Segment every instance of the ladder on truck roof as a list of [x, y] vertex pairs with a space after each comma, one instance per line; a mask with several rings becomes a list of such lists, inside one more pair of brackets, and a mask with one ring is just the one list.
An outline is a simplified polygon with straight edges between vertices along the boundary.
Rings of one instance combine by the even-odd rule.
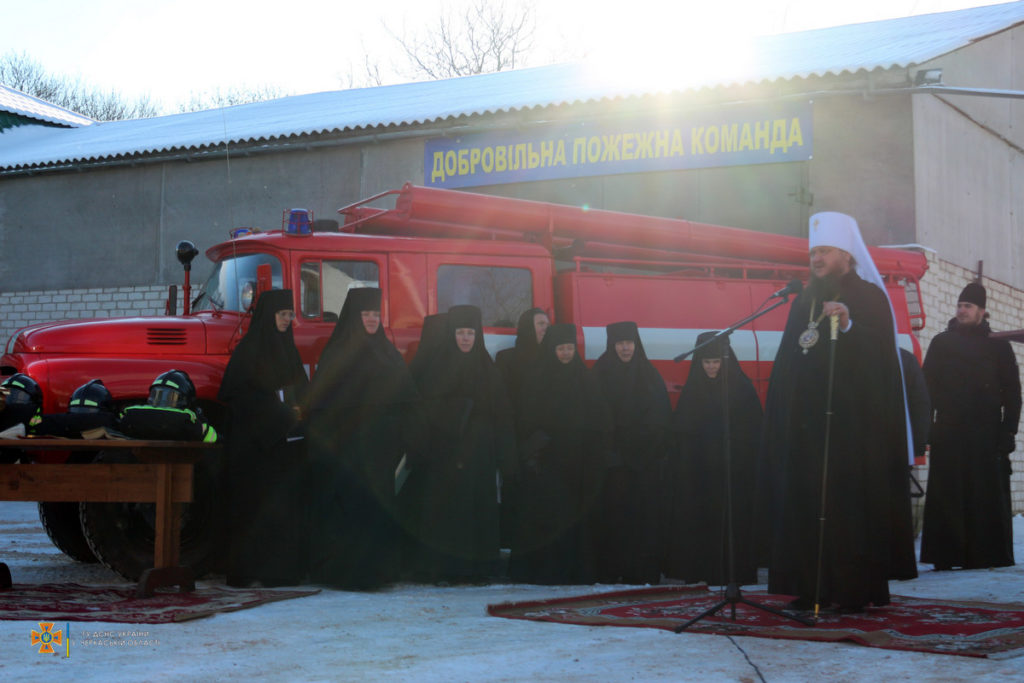
[[[389, 190], [338, 209], [345, 219], [341, 232], [403, 236], [536, 242], [543, 245], [559, 258], [582, 257], [631, 260], [636, 262], [683, 261], [709, 266], [752, 268], [808, 267], [808, 240], [796, 237], [676, 219], [578, 207], [405, 184], [400, 190]], [[927, 261], [922, 253], [899, 249], [872, 247], [868, 248], [881, 274], [891, 281], [906, 279], [917, 282], [927, 269]], [[366, 205], [389, 196], [396, 196], [394, 208], [384, 210]]]

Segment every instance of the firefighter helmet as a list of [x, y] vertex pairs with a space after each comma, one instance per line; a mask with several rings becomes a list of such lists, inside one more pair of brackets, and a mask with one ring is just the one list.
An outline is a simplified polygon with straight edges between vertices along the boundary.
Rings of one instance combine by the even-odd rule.
[[75, 390], [72, 394], [68, 412], [73, 413], [85, 414], [103, 412], [114, 413], [113, 397], [100, 379], [93, 379]]
[[12, 406], [22, 405], [27, 406], [31, 405], [37, 410], [41, 408], [42, 402], [42, 390], [36, 381], [27, 375], [20, 373], [16, 373], [8, 378], [0, 385], [7, 389], [6, 404]]
[[195, 388], [187, 373], [179, 370], [171, 370], [161, 374], [152, 382], [147, 403], [152, 406], [184, 409], [192, 407], [196, 396]]

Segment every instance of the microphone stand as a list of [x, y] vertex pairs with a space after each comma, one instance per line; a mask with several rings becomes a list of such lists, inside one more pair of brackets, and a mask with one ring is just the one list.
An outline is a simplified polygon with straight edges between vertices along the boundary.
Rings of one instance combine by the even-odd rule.
[[727, 605], [731, 608], [731, 620], [736, 621], [736, 605], [741, 604], [796, 621], [807, 626], [813, 626], [814, 622], [769, 606], [756, 603], [744, 597], [736, 580], [733, 517], [732, 465], [729, 414], [728, 363], [731, 351], [728, 338], [735, 330], [779, 307], [788, 303], [791, 292], [782, 292], [782, 299], [771, 306], [753, 314], [734, 324], [689, 351], [675, 357], [673, 362], [679, 362], [704, 347], [724, 338], [720, 375], [723, 383], [723, 393], [724, 438], [723, 447], [725, 464], [727, 561], [727, 584], [721, 600], [700, 614], [675, 628], [674, 633], [681, 633], [694, 623], [714, 614]]

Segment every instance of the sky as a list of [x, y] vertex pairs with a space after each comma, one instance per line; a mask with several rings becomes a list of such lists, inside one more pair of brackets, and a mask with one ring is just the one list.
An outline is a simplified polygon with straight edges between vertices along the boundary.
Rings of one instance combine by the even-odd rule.
[[[0, 54], [25, 54], [46, 68], [106, 91], [115, 90], [130, 98], [146, 96], [169, 113], [195, 93], [266, 88], [285, 94], [298, 94], [366, 85], [364, 62], [378, 64], [385, 83], [410, 81], [393, 35], [411, 36], [434, 24], [444, 8], [457, 12], [478, 0], [390, 0], [383, 2], [309, 0], [0, 0]], [[503, 0], [510, 10], [530, 2], [538, 22], [529, 66], [583, 58], [613, 60], [620, 55], [649, 55], [651, 67], [672, 68], [671, 55], [680, 48], [752, 35], [787, 32], [995, 4], [997, 0], [723, 0], [667, 2], [663, 0]]]

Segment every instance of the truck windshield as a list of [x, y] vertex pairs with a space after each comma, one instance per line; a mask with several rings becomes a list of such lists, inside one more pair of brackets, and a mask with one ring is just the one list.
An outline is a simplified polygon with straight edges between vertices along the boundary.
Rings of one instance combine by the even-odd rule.
[[213, 271], [191, 306], [194, 311], [207, 310], [223, 310], [245, 312], [251, 303], [257, 286], [257, 270], [260, 265], [267, 264], [271, 267], [271, 283], [273, 288], [282, 288], [282, 269], [280, 261], [273, 256], [263, 253], [240, 255], [216, 263]]

